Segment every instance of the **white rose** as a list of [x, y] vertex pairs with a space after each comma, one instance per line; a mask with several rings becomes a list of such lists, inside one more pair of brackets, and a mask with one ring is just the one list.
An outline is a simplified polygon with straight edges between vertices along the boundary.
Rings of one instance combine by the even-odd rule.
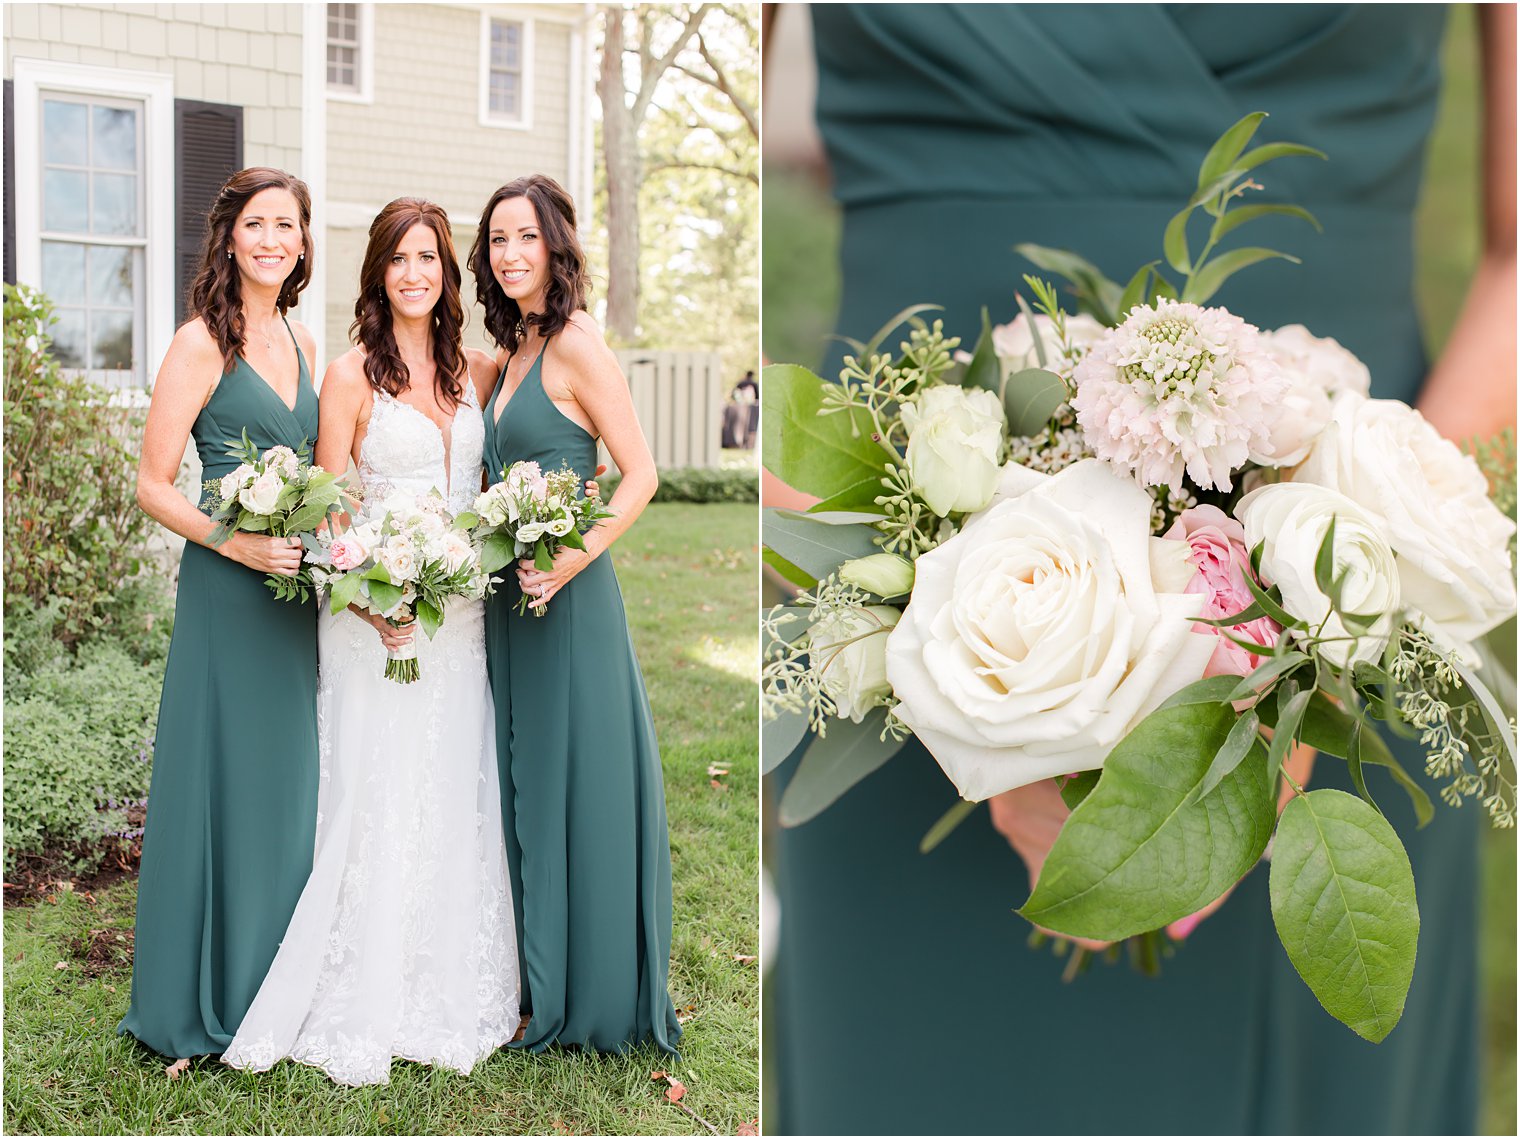
[[299, 461], [294, 451], [286, 446], [280, 445], [270, 449], [264, 453], [263, 459], [266, 465], [266, 469], [274, 470], [287, 479], [295, 476], [299, 467]]
[[988, 503], [996, 486], [1006, 421], [1001, 401], [995, 394], [982, 389], [966, 390], [952, 384], [929, 386], [902, 408], [902, 421], [910, 435], [905, 458], [914, 485], [936, 515], [979, 510]]
[[223, 502], [233, 499], [245, 482], [252, 479], [255, 474], [254, 468], [249, 464], [243, 463], [221, 479], [220, 489]]
[[1472, 642], [1513, 614], [1516, 607], [1515, 578], [1507, 547], [1516, 525], [1489, 500], [1487, 482], [1474, 460], [1430, 426], [1419, 413], [1399, 401], [1367, 399], [1352, 392], [1336, 397], [1330, 423], [1306, 461], [1292, 473], [1292, 481], [1333, 488], [1358, 504], [1379, 521], [1395, 554], [1402, 601], [1420, 612], [1454, 642]]
[[394, 491], [384, 498], [379, 507], [379, 517], [390, 515], [395, 525], [399, 527], [412, 521], [419, 513], [417, 496], [400, 491]]
[[873, 605], [862, 608], [834, 612], [814, 623], [809, 634], [809, 651], [813, 669], [819, 674], [824, 691], [834, 700], [840, 716], [859, 723], [870, 709], [883, 703], [892, 691], [886, 672], [887, 634], [900, 618], [900, 611], [890, 606]]
[[400, 585], [411, 580], [418, 571], [418, 560], [416, 551], [410, 542], [403, 539], [397, 539], [382, 545], [375, 553], [376, 558], [389, 574], [392, 584]]
[[[1379, 521], [1347, 497], [1331, 489], [1306, 483], [1292, 482], [1264, 486], [1245, 495], [1236, 507], [1236, 516], [1244, 527], [1248, 549], [1264, 542], [1260, 565], [1263, 580], [1280, 588], [1283, 608], [1309, 625], [1311, 632], [1331, 639], [1318, 648], [1322, 657], [1343, 668], [1352, 662], [1379, 660], [1393, 627], [1393, 617], [1400, 604], [1399, 573]], [[1331, 610], [1331, 601], [1315, 581], [1315, 562], [1332, 517], [1336, 523], [1333, 576], [1343, 577], [1341, 609], [1362, 616], [1381, 615], [1366, 635], [1354, 636]]]
[[448, 573], [453, 574], [473, 560], [474, 552], [472, 545], [464, 535], [456, 531], [451, 531], [443, 537], [443, 557]]
[[1366, 396], [1370, 390], [1370, 371], [1356, 356], [1332, 338], [1315, 336], [1303, 325], [1296, 324], [1261, 333], [1259, 343], [1278, 364], [1280, 369], [1296, 385], [1307, 385], [1332, 396], [1344, 391], [1351, 391]]
[[273, 511], [283, 487], [282, 481], [275, 472], [267, 472], [254, 479], [252, 484], [238, 493], [238, 500], [243, 507], [256, 514], [267, 515]]
[[488, 488], [477, 497], [474, 504], [474, 510], [488, 526], [501, 526], [509, 520], [509, 498], [504, 484], [497, 483]]
[[940, 547], [918, 557], [911, 600], [887, 644], [887, 670], [902, 718], [925, 744], [965, 798], [979, 801], [1003, 791], [1069, 772], [1101, 767], [1114, 745], [1170, 695], [1202, 676], [1216, 639], [1191, 631], [1205, 598], [1183, 592], [1193, 575], [1184, 543], [1153, 538], [1150, 533], [1151, 497], [1098, 460], [1085, 460], [1049, 477], [1010, 463], [1004, 470], [996, 501]]

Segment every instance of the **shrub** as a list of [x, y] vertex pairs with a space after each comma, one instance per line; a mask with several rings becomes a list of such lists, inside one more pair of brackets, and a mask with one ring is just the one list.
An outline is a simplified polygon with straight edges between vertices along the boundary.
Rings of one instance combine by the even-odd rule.
[[[57, 847], [77, 848], [73, 870], [90, 871], [105, 852], [98, 840], [126, 829], [126, 806], [144, 799], [149, 789], [151, 745], [163, 672], [162, 657], [142, 663], [126, 645], [107, 637], [81, 643], [75, 653], [60, 653], [29, 675], [14, 667], [7, 669], [3, 728], [5, 759], [5, 870], [9, 876], [18, 856], [38, 854]], [[27, 652], [39, 642], [35, 628], [24, 631]], [[11, 629], [7, 629], [7, 657], [11, 655]]]
[[[730, 502], [759, 502], [759, 476], [755, 469], [670, 468], [659, 471], [660, 483], [652, 501], [703, 503]], [[599, 480], [603, 501], [609, 501], [620, 480], [620, 476], [610, 475]]]
[[[7, 622], [28, 611], [46, 610], [56, 639], [70, 645], [88, 632], [109, 630], [119, 619], [124, 584], [140, 572], [143, 546], [153, 524], [135, 502], [137, 451], [144, 418], [142, 410], [116, 405], [106, 390], [84, 378], [65, 374], [50, 354], [51, 301], [29, 286], [4, 286], [4, 516], [6, 521], [3, 563]], [[129, 611], [138, 603], [127, 597]]]

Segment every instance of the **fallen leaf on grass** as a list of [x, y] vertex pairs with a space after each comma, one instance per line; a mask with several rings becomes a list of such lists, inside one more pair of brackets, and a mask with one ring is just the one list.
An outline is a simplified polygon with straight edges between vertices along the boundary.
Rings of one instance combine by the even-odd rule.
[[390, 1117], [383, 1106], [377, 1110], [376, 1120], [378, 1124], [383, 1125], [389, 1123]]
[[736, 1132], [737, 1136], [759, 1136], [758, 1126], [759, 1120], [757, 1119], [740, 1124]]
[[22, 960], [24, 956], [24, 952], [19, 952], [12, 958], [13, 962], [18, 962]]
[[568, 1135], [573, 1133], [571, 1128], [562, 1120], [556, 1119], [553, 1123], [553, 1129], [556, 1133], [561, 1134]]
[[63, 961], [56, 962], [54, 967], [55, 971], [60, 971], [67, 970], [68, 966], [67, 962]]
[[758, 960], [757, 955], [734, 954], [733, 958], [736, 962], [747, 965], [755, 964]]
[[673, 1078], [670, 1081], [670, 1087], [665, 1091], [665, 1096], [671, 1103], [678, 1103], [684, 1096], [687, 1089], [680, 1081]]

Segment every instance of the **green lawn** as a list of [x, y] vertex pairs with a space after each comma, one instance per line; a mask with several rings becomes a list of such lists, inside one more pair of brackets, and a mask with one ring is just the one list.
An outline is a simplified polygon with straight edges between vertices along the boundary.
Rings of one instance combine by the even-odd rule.
[[649, 1049], [627, 1057], [498, 1051], [469, 1077], [404, 1062], [394, 1065], [391, 1085], [354, 1090], [335, 1086], [319, 1072], [287, 1063], [262, 1076], [236, 1072], [207, 1059], [170, 1084], [156, 1055], [113, 1031], [127, 1005], [131, 970], [115, 931], [132, 929], [135, 883], [125, 882], [90, 898], [68, 889], [5, 913], [4, 1131], [13, 1134], [707, 1134], [701, 1123], [666, 1100], [651, 1071], [666, 1070], [689, 1089], [681, 1102], [725, 1135], [758, 1116], [757, 846], [755, 665], [756, 512], [752, 504], [657, 504], [622, 539], [614, 553], [660, 736], [671, 830], [675, 908], [671, 990], [686, 1026], [678, 1065]]

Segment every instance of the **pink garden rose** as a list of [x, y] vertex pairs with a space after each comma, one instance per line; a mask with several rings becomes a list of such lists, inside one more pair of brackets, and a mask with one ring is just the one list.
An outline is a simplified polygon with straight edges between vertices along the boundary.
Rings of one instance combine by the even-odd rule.
[[[1163, 537], [1187, 542], [1191, 549], [1189, 558], [1198, 572], [1183, 592], [1208, 596], [1201, 618], [1225, 617], [1246, 610], [1253, 602], [1245, 577], [1251, 573], [1243, 526], [1215, 506], [1203, 505], [1186, 509]], [[1248, 676], [1261, 662], [1262, 658], [1227, 639], [1219, 628], [1199, 623], [1194, 626], [1195, 631], [1214, 635], [1218, 641], [1203, 676], [1230, 675]], [[1263, 646], [1275, 646], [1282, 630], [1272, 619], [1263, 617], [1228, 629], [1233, 634]]]
[[361, 543], [349, 536], [341, 536], [331, 541], [330, 552], [334, 569], [345, 572], [361, 566], [367, 557], [367, 552]]

